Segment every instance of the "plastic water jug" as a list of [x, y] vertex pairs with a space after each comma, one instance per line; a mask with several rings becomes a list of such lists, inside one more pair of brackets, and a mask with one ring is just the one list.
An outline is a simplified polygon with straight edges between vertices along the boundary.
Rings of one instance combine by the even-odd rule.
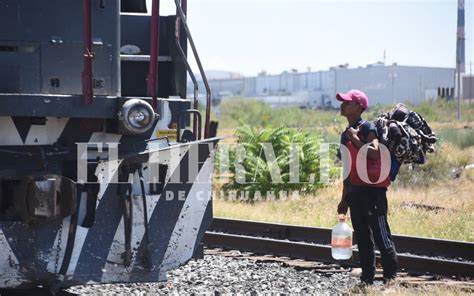
[[332, 231], [331, 243], [332, 249], [331, 253], [333, 258], [337, 260], [349, 260], [352, 256], [352, 230], [347, 223], [347, 219], [345, 215], [339, 215], [339, 223], [335, 225]]

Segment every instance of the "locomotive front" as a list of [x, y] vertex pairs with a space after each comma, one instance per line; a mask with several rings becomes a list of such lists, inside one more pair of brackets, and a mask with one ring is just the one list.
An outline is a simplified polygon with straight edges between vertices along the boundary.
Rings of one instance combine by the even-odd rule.
[[154, 0], [151, 14], [146, 14], [145, 1], [67, 0], [5, 0], [0, 2], [0, 26], [7, 29], [0, 32], [0, 288], [26, 288], [38, 286], [62, 287], [88, 283], [143, 282], [164, 280], [166, 271], [184, 263], [194, 255], [212, 218], [211, 185], [214, 152], [217, 144], [216, 125], [209, 121], [209, 103], [203, 125], [197, 106], [197, 83], [194, 101], [186, 98], [186, 72], [195, 80], [186, 58], [188, 40], [197, 54], [185, 19], [186, 1], [175, 0], [178, 15], [159, 16], [159, 0]]

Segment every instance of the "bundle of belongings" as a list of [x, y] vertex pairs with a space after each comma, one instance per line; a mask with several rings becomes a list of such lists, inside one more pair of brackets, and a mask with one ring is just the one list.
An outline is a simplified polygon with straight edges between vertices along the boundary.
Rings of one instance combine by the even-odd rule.
[[404, 163], [424, 164], [425, 160], [425, 155], [427, 152], [432, 153], [435, 149], [434, 145], [437, 139], [429, 126], [420, 114], [410, 110], [403, 104], [397, 104], [391, 111], [383, 114], [374, 120], [379, 136], [379, 142], [385, 145], [389, 150], [391, 154], [392, 162], [390, 174], [390, 179], [393, 181], [397, 175], [400, 165]]

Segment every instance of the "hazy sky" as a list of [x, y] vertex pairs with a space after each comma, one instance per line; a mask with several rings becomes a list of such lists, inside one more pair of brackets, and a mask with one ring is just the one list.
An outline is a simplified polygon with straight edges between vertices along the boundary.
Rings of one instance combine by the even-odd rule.
[[[188, 21], [205, 69], [234, 71], [247, 75], [255, 75], [262, 70], [275, 74], [294, 68], [305, 72], [308, 66], [313, 70], [323, 70], [335, 65], [349, 63], [350, 67], [361, 66], [383, 60], [385, 50], [387, 64], [395, 62], [401, 65], [414, 65], [448, 67], [455, 67], [455, 54], [457, 7], [457, 0], [419, 1], [368, 1], [276, 0], [188, 0]], [[466, 0], [466, 71], [469, 71], [469, 61], [474, 62], [473, 32], [474, 28], [474, 0]], [[173, 0], [161, 0], [162, 14], [173, 14], [171, 7]]]

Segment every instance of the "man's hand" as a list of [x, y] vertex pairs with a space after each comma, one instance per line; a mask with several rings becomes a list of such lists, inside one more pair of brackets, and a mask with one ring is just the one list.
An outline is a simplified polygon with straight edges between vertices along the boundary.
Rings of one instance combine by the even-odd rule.
[[346, 201], [345, 200], [341, 200], [339, 204], [338, 205], [337, 210], [338, 214], [345, 214], [343, 215], [347, 214], [348, 209], [348, 205]]
[[345, 134], [346, 132], [346, 137], [350, 140], [352, 141], [354, 139], [358, 139], [358, 137], [357, 135], [359, 131], [359, 127], [356, 128], [350, 127], [346, 130]]

